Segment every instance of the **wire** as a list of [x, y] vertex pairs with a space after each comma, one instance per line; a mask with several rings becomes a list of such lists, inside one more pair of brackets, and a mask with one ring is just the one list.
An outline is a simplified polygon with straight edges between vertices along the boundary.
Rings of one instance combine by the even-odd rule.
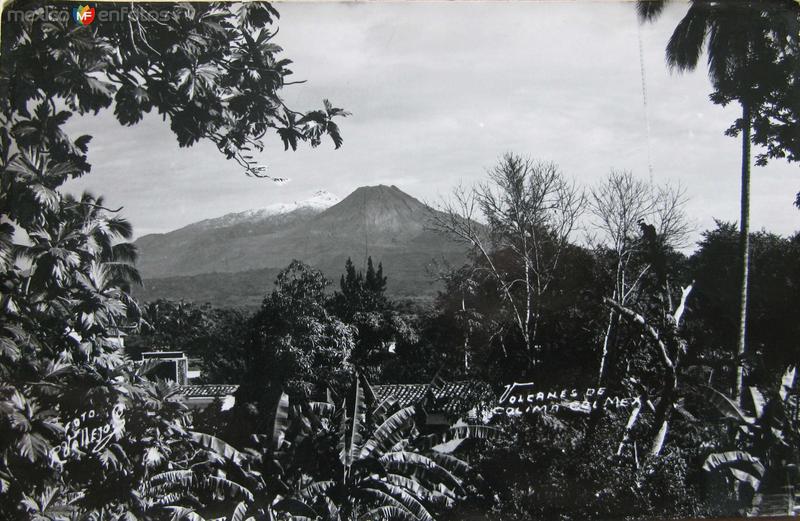
[[642, 96], [646, 132], [647, 154], [648, 167], [651, 185], [653, 182], [653, 169], [651, 145], [651, 130], [648, 106], [647, 87], [646, 72], [644, 58], [642, 33], [641, 28], [641, 24], [637, 22], [637, 31], [639, 51], [640, 69]]

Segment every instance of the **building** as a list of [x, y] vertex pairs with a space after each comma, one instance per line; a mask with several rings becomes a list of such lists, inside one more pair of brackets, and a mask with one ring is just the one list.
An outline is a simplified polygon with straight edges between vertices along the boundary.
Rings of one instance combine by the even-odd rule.
[[438, 426], [447, 427], [452, 425], [454, 420], [467, 418], [473, 421], [479, 419], [479, 408], [481, 403], [491, 403], [495, 400], [491, 388], [486, 383], [477, 381], [470, 381], [448, 382], [440, 380], [436, 383], [424, 384], [397, 384], [377, 385], [371, 386], [379, 402], [392, 396], [400, 407], [407, 407], [413, 405], [422, 405], [426, 415], [426, 427], [433, 428]]
[[190, 359], [182, 351], [151, 351], [142, 353], [140, 363], [149, 363], [154, 365], [147, 374], [173, 381], [180, 386], [180, 395], [185, 405], [192, 409], [202, 409], [218, 399], [221, 403], [222, 410], [229, 410], [235, 403], [235, 394], [239, 386], [231, 384], [195, 384], [191, 381], [201, 376], [200, 370], [194, 366], [194, 360]]

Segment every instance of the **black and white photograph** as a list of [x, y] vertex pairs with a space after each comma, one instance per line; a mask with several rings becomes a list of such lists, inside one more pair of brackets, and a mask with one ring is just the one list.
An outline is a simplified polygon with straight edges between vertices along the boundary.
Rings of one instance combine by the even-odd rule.
[[164, 2], [2, 0], [0, 45], [0, 521], [627, 521], [767, 518], [800, 516], [800, 2], [793, 0], [479, 0]]

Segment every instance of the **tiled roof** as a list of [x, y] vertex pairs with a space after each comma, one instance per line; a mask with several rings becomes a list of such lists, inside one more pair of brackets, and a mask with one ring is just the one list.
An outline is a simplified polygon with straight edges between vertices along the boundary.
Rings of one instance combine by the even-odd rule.
[[207, 385], [185, 385], [181, 386], [181, 394], [186, 398], [196, 398], [207, 397], [212, 398], [217, 397], [221, 398], [225, 396], [234, 394], [237, 390], [239, 386], [230, 384], [209, 384]]
[[470, 381], [462, 381], [460, 382], [446, 382], [437, 387], [427, 384], [399, 384], [377, 385], [373, 386], [373, 390], [378, 400], [382, 400], [392, 395], [396, 399], [400, 407], [405, 407], [423, 402], [429, 391], [433, 394], [434, 400], [433, 410], [456, 414], [464, 412], [474, 407], [491, 395], [491, 390], [488, 385], [482, 382]]

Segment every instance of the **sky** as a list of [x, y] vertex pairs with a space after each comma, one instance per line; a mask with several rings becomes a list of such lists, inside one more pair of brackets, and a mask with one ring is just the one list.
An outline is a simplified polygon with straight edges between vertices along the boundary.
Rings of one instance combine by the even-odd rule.
[[[640, 178], [663, 182], [683, 185], [690, 197], [687, 208], [697, 232], [714, 226], [714, 219], [738, 220], [741, 141], [723, 135], [739, 113], [737, 106], [720, 107], [707, 100], [711, 89], [704, 67], [689, 73], [670, 72], [664, 61], [664, 48], [673, 29], [686, 10], [686, 3], [673, 3], [655, 24], [639, 25], [633, 2], [587, 1], [517, 2], [278, 3], [280, 32], [275, 40], [293, 62], [294, 79], [308, 82], [284, 88], [284, 101], [297, 111], [320, 108], [324, 97], [353, 114], [340, 122], [345, 144], [337, 151], [328, 140], [319, 147], [286, 152], [277, 136], [268, 137], [266, 151], [258, 157], [273, 176], [291, 179], [284, 185], [245, 176], [236, 162], [227, 161], [210, 142], [180, 149], [167, 124], [154, 114], [132, 128], [119, 126], [110, 110], [96, 116], [74, 117], [67, 126], [69, 134], [93, 134], [89, 155], [93, 172], [65, 186], [68, 191], [88, 190], [105, 196], [109, 208], [122, 205], [138, 236], [169, 231], [201, 219], [310, 198], [317, 190], [327, 190], [342, 198], [361, 185], [391, 184], [424, 201], [434, 203], [449, 195], [455, 186], [479, 183], [505, 151], [557, 163], [564, 173], [586, 187], [597, 184], [611, 169], [628, 170]], [[800, 185], [797, 165], [775, 160], [766, 167], [753, 167], [751, 226], [786, 235], [800, 229], [800, 212], [791, 204]]]

